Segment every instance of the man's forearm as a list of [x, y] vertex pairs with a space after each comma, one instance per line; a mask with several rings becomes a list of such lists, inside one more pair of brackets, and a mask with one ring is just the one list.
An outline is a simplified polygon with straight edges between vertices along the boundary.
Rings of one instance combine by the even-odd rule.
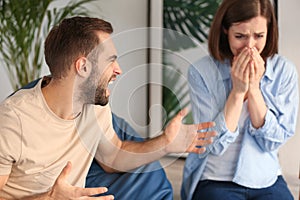
[[[125, 172], [149, 163], [159, 159], [167, 154], [172, 153], [183, 153], [187, 152], [198, 153], [203, 153], [205, 150], [205, 146], [212, 143], [212, 138], [216, 135], [216, 131], [204, 132], [198, 132], [198, 130], [203, 129], [207, 129], [210, 127], [214, 126], [214, 122], [208, 122], [195, 125], [181, 125], [179, 129], [176, 123], [175, 124], [168, 126], [164, 133], [159, 136], [143, 142], [139, 142], [123, 141], [121, 146], [118, 150], [114, 157], [113, 162], [108, 165], [105, 163], [106, 167], [110, 167], [110, 173], [114, 168], [114, 171], [120, 171]], [[173, 131], [174, 128], [177, 131]], [[174, 132], [178, 132], [175, 135]], [[101, 160], [96, 159], [101, 162], [102, 164]]]
[[[165, 138], [164, 134], [149, 140], [142, 142], [123, 141], [122, 146], [117, 155], [112, 165], [113, 166], [117, 168], [116, 170], [121, 171], [127, 171], [141, 166], [150, 163], [159, 159], [164, 156], [168, 153], [166, 149], [168, 145], [167, 141]], [[124, 162], [124, 158], [126, 158], [126, 162]]]

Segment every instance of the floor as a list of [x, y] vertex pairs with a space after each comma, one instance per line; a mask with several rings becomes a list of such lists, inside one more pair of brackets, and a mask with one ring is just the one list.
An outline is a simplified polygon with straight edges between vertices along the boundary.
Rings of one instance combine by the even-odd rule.
[[180, 191], [182, 179], [182, 174], [185, 160], [182, 158], [179, 159], [175, 157], [164, 157], [164, 158], [160, 160], [161, 164], [164, 168], [166, 172], [168, 178], [172, 185], [174, 193], [174, 200], [180, 200]]
[[[164, 157], [164, 158], [160, 160], [160, 161], [166, 172], [167, 176], [171, 183], [173, 187], [174, 193], [174, 200], [180, 200], [180, 191], [182, 179], [182, 174], [185, 160], [183, 159], [185, 158], [169, 157]], [[300, 200], [299, 193], [300, 180], [298, 178], [286, 176], [284, 177], [290, 189], [293, 194], [295, 200]]]

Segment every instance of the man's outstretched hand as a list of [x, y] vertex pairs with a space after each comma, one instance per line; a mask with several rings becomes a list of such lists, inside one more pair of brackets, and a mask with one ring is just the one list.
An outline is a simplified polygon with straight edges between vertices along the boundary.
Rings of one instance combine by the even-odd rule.
[[216, 125], [214, 122], [206, 122], [198, 124], [183, 124], [182, 119], [187, 115], [187, 111], [188, 110], [184, 109], [177, 114], [171, 121], [166, 128], [163, 134], [165, 135], [166, 141], [166, 149], [167, 153], [180, 153], [184, 152], [193, 153], [204, 153], [206, 149], [205, 146], [213, 142], [213, 138], [217, 133], [214, 131], [208, 131], [206, 130]]

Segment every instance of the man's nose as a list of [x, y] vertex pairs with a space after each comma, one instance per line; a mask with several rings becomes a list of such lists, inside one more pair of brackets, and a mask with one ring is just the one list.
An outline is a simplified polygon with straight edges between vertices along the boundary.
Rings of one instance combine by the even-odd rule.
[[114, 67], [114, 73], [118, 75], [122, 74], [122, 70], [118, 62], [116, 61], [115, 60]]

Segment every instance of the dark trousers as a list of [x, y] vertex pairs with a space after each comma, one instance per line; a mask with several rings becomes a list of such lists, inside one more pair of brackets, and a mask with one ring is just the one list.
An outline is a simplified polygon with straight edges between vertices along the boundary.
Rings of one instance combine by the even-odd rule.
[[215, 181], [205, 180], [199, 182], [197, 186], [193, 196], [193, 200], [292, 200], [294, 199], [291, 193], [288, 188], [286, 183], [282, 176], [278, 176], [277, 181], [271, 186], [266, 188], [258, 189], [253, 189], [241, 186], [232, 182]]

